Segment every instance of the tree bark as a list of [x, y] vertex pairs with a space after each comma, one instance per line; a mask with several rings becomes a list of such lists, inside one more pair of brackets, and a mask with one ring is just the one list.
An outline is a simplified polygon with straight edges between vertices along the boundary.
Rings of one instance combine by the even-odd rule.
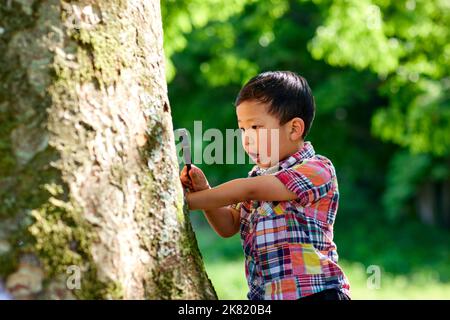
[[73, 1], [51, 0], [7, 0], [0, 5], [0, 283], [11, 296], [18, 299], [216, 299], [216, 294], [206, 274], [186, 209], [178, 176], [178, 167], [166, 85], [159, 0], [87, 0]]

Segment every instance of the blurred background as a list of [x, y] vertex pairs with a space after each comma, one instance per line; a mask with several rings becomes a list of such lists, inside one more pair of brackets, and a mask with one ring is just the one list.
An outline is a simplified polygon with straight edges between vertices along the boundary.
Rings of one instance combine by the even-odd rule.
[[[162, 5], [168, 81], [174, 128], [184, 127], [193, 132], [194, 121], [202, 121], [203, 131], [212, 128], [237, 128], [233, 103], [241, 86], [259, 72], [271, 70], [291, 70], [305, 77], [313, 90], [317, 109], [312, 129], [307, 139], [312, 142], [317, 152], [330, 158], [336, 167], [341, 197], [335, 228], [335, 239], [343, 268], [350, 280], [353, 299], [450, 299], [450, 62], [450, 0], [313, 0], [163, 0]], [[242, 250], [239, 235], [226, 239], [218, 237], [208, 225], [201, 212], [192, 212], [191, 216], [207, 271], [221, 299], [245, 299], [247, 291]], [[200, 164], [212, 187], [238, 177], [246, 176], [252, 165]], [[374, 286], [373, 269], [381, 270], [381, 282]]]

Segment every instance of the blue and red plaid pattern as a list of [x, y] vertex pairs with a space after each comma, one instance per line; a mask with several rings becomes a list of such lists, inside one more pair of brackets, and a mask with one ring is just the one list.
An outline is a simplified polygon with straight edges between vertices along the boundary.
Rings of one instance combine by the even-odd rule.
[[291, 299], [298, 299], [327, 289], [336, 288], [350, 296], [349, 283], [344, 273], [337, 263], [338, 259], [337, 249], [333, 239], [333, 226], [338, 206], [339, 196], [337, 179], [334, 167], [330, 160], [323, 156], [316, 154], [311, 143], [306, 141], [302, 149], [271, 168], [265, 170], [255, 166], [249, 173], [249, 177], [268, 174], [274, 175], [290, 190], [298, 195], [297, 200], [277, 202], [257, 201], [246, 201], [233, 206], [241, 212], [241, 240], [245, 256], [245, 268], [249, 289], [248, 298], [252, 300]]

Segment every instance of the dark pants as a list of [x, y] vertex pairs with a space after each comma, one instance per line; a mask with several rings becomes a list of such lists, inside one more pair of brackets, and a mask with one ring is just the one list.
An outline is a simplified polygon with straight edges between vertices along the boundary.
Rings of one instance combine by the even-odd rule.
[[319, 301], [344, 300], [351, 300], [348, 296], [339, 290], [337, 289], [329, 289], [301, 298], [297, 300], [306, 301]]

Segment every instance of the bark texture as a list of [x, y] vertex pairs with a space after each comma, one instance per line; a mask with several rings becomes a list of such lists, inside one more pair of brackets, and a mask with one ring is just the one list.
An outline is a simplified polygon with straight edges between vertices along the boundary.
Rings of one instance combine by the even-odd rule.
[[32, 299], [108, 298], [113, 299], [213, 299], [217, 296], [205, 272], [184, 204], [182, 189], [178, 177], [178, 167], [165, 76], [159, 0], [95, 0], [73, 1], [49, 0], [7, 0], [0, 3], [0, 283], [13, 298]]

